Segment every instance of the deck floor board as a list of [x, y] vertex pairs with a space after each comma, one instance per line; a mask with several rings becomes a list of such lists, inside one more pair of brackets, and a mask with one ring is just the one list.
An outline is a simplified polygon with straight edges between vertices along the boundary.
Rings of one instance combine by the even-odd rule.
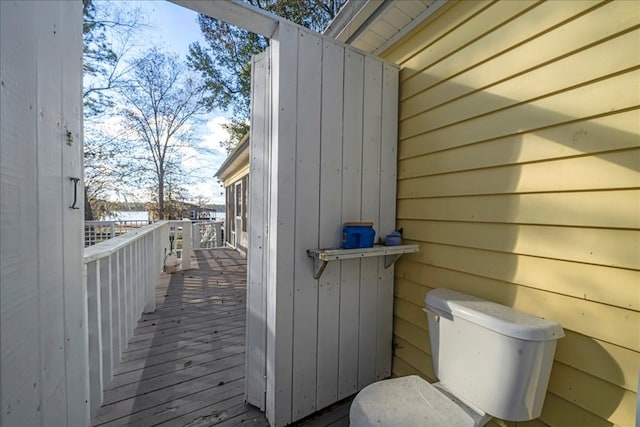
[[[171, 275], [162, 274], [156, 289], [156, 313], [142, 315], [119, 364], [115, 367], [113, 380], [105, 389], [103, 405], [92, 418], [92, 426], [111, 427], [133, 426], [148, 427], [268, 426], [265, 414], [244, 402], [244, 351], [246, 307], [246, 258], [231, 249], [195, 250], [191, 269]], [[300, 423], [304, 426], [347, 426], [349, 401], [338, 403]]]

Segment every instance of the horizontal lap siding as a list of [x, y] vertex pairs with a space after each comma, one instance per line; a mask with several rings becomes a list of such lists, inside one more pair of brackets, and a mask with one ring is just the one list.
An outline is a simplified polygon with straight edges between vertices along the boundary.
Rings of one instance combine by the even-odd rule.
[[394, 375], [418, 373], [434, 381], [426, 319], [421, 309], [425, 293], [436, 287], [448, 287], [492, 300], [562, 323], [567, 336], [559, 342], [546, 402], [541, 418], [524, 425], [634, 425], [640, 355], [640, 92], [640, 6], [635, 2], [477, 2], [456, 2], [406, 36], [384, 56], [401, 64], [397, 218], [407, 242], [420, 244], [420, 252], [403, 257], [396, 265], [394, 316]]

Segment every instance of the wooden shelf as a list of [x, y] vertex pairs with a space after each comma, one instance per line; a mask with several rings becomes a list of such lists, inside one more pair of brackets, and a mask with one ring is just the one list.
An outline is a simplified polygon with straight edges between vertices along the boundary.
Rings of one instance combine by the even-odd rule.
[[314, 265], [314, 278], [319, 280], [328, 262], [341, 260], [385, 256], [385, 268], [391, 266], [402, 254], [418, 252], [420, 248], [415, 244], [410, 245], [386, 246], [377, 245], [370, 248], [352, 249], [307, 249], [307, 255], [313, 259]]

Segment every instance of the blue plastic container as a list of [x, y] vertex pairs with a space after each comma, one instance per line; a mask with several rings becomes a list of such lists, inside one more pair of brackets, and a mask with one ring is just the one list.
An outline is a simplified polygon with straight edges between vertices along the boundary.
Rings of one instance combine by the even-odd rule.
[[374, 245], [375, 231], [372, 226], [372, 223], [345, 223], [343, 228], [342, 247], [344, 249], [371, 248]]

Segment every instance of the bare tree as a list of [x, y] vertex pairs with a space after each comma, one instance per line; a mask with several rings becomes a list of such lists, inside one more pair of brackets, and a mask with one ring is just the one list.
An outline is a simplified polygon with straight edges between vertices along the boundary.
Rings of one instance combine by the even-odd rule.
[[128, 132], [132, 142], [129, 155], [129, 165], [134, 172], [128, 177], [154, 190], [154, 198], [159, 219], [168, 219], [170, 214], [167, 204], [168, 197], [181, 192], [180, 187], [188, 177], [181, 167], [185, 147], [196, 148], [193, 142], [193, 128], [201, 115], [209, 111], [203, 100], [205, 89], [203, 82], [183, 65], [176, 56], [164, 53], [157, 48], [153, 48], [132, 62], [132, 70], [131, 77], [120, 92], [123, 99], [123, 106], [120, 111], [123, 125]]
[[126, 193], [119, 184], [127, 172], [120, 159], [126, 147], [119, 143], [119, 137], [111, 130], [105, 133], [103, 124], [113, 117], [117, 89], [125, 82], [125, 77], [130, 70], [129, 66], [124, 59], [130, 51], [139, 32], [147, 26], [140, 10], [126, 2], [113, 2], [84, 0], [83, 48], [83, 91], [85, 142], [84, 151], [85, 181], [85, 220], [92, 220], [113, 213], [117, 205], [108, 199], [115, 195], [126, 198]]

